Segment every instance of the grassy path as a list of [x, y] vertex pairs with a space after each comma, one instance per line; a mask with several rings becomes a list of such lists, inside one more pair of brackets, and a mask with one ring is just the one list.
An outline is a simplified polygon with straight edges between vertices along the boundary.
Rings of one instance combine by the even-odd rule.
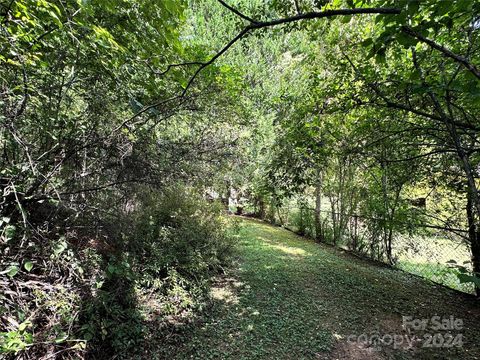
[[[480, 359], [480, 311], [474, 301], [449, 290], [441, 288], [404, 273], [377, 266], [326, 246], [322, 246], [294, 235], [287, 231], [253, 220], [244, 220], [239, 245], [240, 259], [236, 269], [213, 288], [212, 295], [215, 304], [200, 323], [178, 335], [169, 348], [169, 358], [182, 359], [414, 359]], [[408, 335], [402, 328], [402, 316], [411, 316], [415, 318], [430, 318], [435, 315], [464, 319], [463, 328], [453, 334], [462, 333], [463, 346], [459, 348], [423, 348], [421, 342], [416, 342], [410, 350], [406, 341], [394, 349], [393, 345], [371, 346], [363, 340], [357, 341], [347, 341], [349, 335], [381, 336], [388, 344], [389, 338], [383, 335]], [[423, 339], [426, 332], [418, 331], [414, 333]], [[430, 329], [427, 333], [437, 333]]]

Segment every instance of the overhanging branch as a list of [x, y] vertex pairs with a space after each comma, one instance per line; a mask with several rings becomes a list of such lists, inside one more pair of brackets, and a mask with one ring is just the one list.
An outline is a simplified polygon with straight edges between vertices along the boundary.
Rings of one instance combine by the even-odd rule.
[[[339, 16], [345, 16], [365, 14], [380, 14], [393, 15], [400, 14], [401, 10], [396, 8], [365, 8], [343, 9], [329, 10], [318, 12], [310, 12], [289, 17], [265, 21], [256, 21], [245, 15], [222, 0], [218, 0], [220, 4], [238, 16], [245, 20], [249, 21], [249, 24], [247, 25], [217, 53], [209, 60], [205, 62], [199, 62], [199, 67], [192, 76], [183, 90], [180, 94], [153, 104], [146, 106], [132, 116], [123, 123], [125, 125], [148, 110], [165, 104], [178, 99], [184, 97], [202, 70], [209, 66], [230, 49], [233, 45], [244, 37], [251, 31], [300, 21], [334, 17]], [[169, 71], [173, 67], [195, 64], [197, 62], [188, 62], [181, 64], [175, 64], [169, 65], [164, 73]]]
[[257, 23], [257, 21], [256, 21], [240, 12], [240, 11], [226, 3], [226, 2], [222, 0], [218, 0], [222, 6], [223, 6], [233, 13], [241, 18], [250, 22], [251, 23]]
[[463, 66], [475, 76], [480, 80], [480, 71], [475, 65], [470, 62], [466, 58], [454, 53], [450, 50], [443, 46], [437, 43], [432, 40], [425, 37], [421, 34], [410, 27], [406, 26], [402, 26], [401, 30], [408, 35], [415, 38], [420, 41], [441, 52], [444, 56], [452, 59], [459, 63]]

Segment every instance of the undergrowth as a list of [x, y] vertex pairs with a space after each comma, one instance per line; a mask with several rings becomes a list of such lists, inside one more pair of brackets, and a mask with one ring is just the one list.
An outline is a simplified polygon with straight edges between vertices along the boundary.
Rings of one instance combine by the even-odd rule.
[[[176, 186], [160, 193], [147, 188], [139, 189], [129, 202], [116, 208], [96, 226], [91, 225], [95, 219], [88, 213], [69, 216], [70, 212], [59, 214], [59, 204], [43, 204], [42, 214], [48, 209], [49, 218], [35, 214], [40, 219], [27, 230], [22, 225], [3, 218], [1, 240], [2, 268], [0, 279], [0, 353], [7, 358], [37, 359], [50, 356], [68, 358], [139, 358], [148, 355], [151, 337], [170, 336], [178, 324], [191, 322], [203, 308], [212, 276], [221, 272], [228, 263], [232, 251], [236, 229], [234, 222], [224, 217], [222, 208], [219, 204], [207, 202], [192, 190], [181, 186]], [[37, 208], [27, 215], [33, 216]]]

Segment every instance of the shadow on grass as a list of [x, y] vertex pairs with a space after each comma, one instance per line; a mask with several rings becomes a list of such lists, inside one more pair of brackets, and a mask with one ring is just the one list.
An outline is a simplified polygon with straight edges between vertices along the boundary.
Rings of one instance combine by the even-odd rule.
[[119, 259], [105, 261], [106, 280], [95, 297], [86, 301], [89, 316], [85, 323], [92, 324], [93, 339], [90, 343], [88, 358], [95, 359], [126, 358], [175, 359], [327, 359], [331, 357], [364, 359], [364, 348], [345, 346], [348, 335], [401, 333], [402, 317], [428, 318], [434, 315], [445, 317], [451, 316], [464, 319], [465, 346], [459, 349], [398, 349], [384, 348], [374, 356], [369, 353], [369, 359], [386, 358], [463, 358], [467, 355], [480, 356], [478, 348], [480, 313], [474, 303], [458, 297], [455, 293], [437, 288], [422, 280], [388, 268], [380, 267], [296, 236], [284, 230], [254, 221], [247, 221], [243, 230], [239, 250], [240, 262], [230, 273], [212, 283], [209, 305], [195, 322], [177, 324], [166, 331], [155, 329], [156, 323], [143, 320], [132, 283], [124, 273]]
[[[459, 297], [455, 293], [395, 270], [376, 266], [357, 258], [314, 243], [280, 229], [255, 221], [246, 221], [239, 250], [242, 259], [237, 271], [212, 288], [212, 300], [213, 306], [200, 321], [172, 337], [166, 344], [159, 358], [178, 359], [194, 358], [199, 359], [326, 359], [333, 357], [349, 359], [383, 359], [387, 358], [422, 359], [440, 358], [457, 359], [480, 355], [478, 348], [480, 313], [472, 301]], [[465, 325], [463, 333], [466, 340], [463, 348], [430, 349], [421, 347], [396, 349], [389, 347], [383, 347], [373, 354], [365, 351], [366, 344], [356, 344], [351, 348], [346, 340], [349, 335], [368, 335], [404, 334], [402, 327], [402, 316], [412, 316], [416, 318], [430, 318], [435, 315], [447, 318], [451, 315], [464, 320]]]

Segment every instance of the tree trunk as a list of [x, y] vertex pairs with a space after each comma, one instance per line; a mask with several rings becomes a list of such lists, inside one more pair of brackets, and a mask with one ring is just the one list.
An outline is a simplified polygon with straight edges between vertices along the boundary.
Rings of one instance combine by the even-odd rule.
[[334, 245], [336, 246], [337, 236], [337, 222], [336, 211], [337, 207], [336, 206], [336, 202], [333, 195], [330, 195], [331, 213], [332, 226], [333, 238], [332, 240]]
[[358, 249], [358, 216], [356, 215], [354, 215], [354, 228], [352, 240], [352, 249], [353, 251], [357, 251]]
[[[468, 223], [468, 229], [472, 260], [473, 271], [477, 277], [480, 272], [480, 226], [476, 220], [475, 222], [475, 214], [474, 210], [473, 197], [469, 190], [467, 197], [467, 207], [466, 207]], [[476, 292], [477, 296], [480, 296], [480, 288], [476, 285]]]
[[323, 242], [323, 238], [321, 218], [321, 197], [322, 191], [321, 193], [322, 185], [322, 175], [320, 169], [317, 170], [317, 175], [315, 193], [315, 197], [316, 201], [315, 206], [315, 239], [319, 242]]
[[258, 215], [261, 219], [265, 219], [266, 215], [265, 203], [263, 197], [259, 197], [258, 200], [258, 205], [259, 207], [257, 216]]

